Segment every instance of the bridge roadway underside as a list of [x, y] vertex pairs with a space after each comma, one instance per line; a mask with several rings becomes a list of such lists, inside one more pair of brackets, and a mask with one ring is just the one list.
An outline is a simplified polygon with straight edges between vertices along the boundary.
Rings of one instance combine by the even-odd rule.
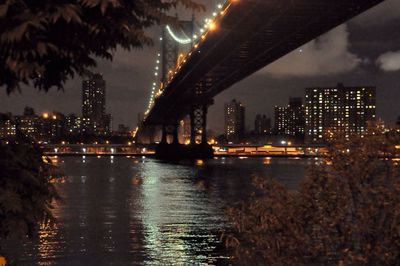
[[153, 125], [174, 124], [190, 112], [193, 105], [200, 100], [209, 101], [219, 93], [241, 80], [299, 47], [383, 1], [383, 0], [242, 0], [233, 3], [224, 16], [217, 21], [217, 30], [209, 32], [205, 40], [201, 41], [197, 49], [193, 50], [191, 55], [175, 76], [165, 88], [163, 94], [158, 98], [144, 121], [144, 125]]

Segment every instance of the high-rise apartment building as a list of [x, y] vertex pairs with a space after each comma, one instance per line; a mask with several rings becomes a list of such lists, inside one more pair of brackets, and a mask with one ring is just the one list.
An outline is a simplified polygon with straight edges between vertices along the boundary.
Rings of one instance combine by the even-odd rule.
[[362, 135], [366, 131], [368, 122], [376, 120], [376, 87], [346, 87], [341, 83], [336, 87], [306, 88], [306, 140], [309, 142], [324, 142], [338, 134], [343, 134], [347, 139], [352, 135]]
[[82, 119], [74, 114], [70, 114], [65, 117], [64, 132], [67, 135], [75, 135], [81, 133]]
[[65, 117], [63, 114], [56, 112], [52, 112], [54, 113], [44, 113], [38, 120], [37, 126], [38, 134], [37, 140], [46, 142], [50, 142], [60, 137], [64, 134], [64, 127]]
[[110, 128], [110, 122], [111, 118], [106, 114], [106, 83], [103, 78], [101, 74], [94, 74], [88, 79], [83, 81], [82, 86], [82, 132], [89, 133], [104, 134], [108, 132]]
[[225, 104], [225, 134], [228, 141], [233, 142], [237, 142], [243, 139], [245, 132], [245, 108], [242, 103], [234, 99], [230, 102]]
[[285, 106], [275, 106], [275, 133], [279, 135], [286, 135], [291, 136], [300, 137], [304, 136], [305, 128], [304, 106], [303, 106], [301, 98], [289, 98], [289, 105]]
[[0, 138], [11, 138], [16, 137], [19, 135], [26, 137], [39, 142], [50, 142], [56, 139], [61, 137], [64, 133], [64, 126], [65, 118], [63, 114], [55, 112], [51, 113], [44, 113], [40, 116], [35, 114], [34, 109], [29, 107], [25, 107], [23, 115], [13, 116], [11, 113], [0, 115]]
[[40, 122], [40, 117], [36, 115], [33, 108], [29, 107], [25, 107], [24, 111], [22, 116], [15, 116], [15, 118], [17, 129], [17, 134], [19, 133], [26, 137], [28, 137], [36, 140], [40, 138], [40, 128], [39, 130]]
[[16, 128], [16, 122], [14, 118], [11, 113], [0, 113], [0, 139], [6, 139], [15, 137], [17, 133]]
[[266, 115], [257, 114], [255, 120], [255, 125], [254, 133], [257, 135], [266, 135], [271, 133], [271, 119], [267, 118]]

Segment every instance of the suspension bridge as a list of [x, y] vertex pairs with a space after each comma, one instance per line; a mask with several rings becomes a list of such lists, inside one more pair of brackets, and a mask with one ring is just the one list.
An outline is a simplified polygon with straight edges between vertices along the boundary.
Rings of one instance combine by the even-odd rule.
[[[163, 26], [162, 47], [157, 63], [155, 75], [157, 79], [153, 84], [150, 100], [142, 123], [137, 132], [137, 138], [154, 134], [154, 129], [158, 128], [162, 131], [158, 152], [159, 157], [212, 157], [212, 150], [207, 143], [207, 111], [216, 95], [271, 63], [330, 30], [385, 0], [230, 0], [219, 4], [211, 19], [205, 20], [205, 26], [198, 31], [194, 20], [181, 23], [182, 27], [177, 30], [170, 26]], [[189, 116], [190, 126], [190, 145], [186, 148], [179, 144], [178, 129], [180, 122]], [[167, 143], [168, 134], [172, 137], [171, 143]], [[182, 46], [187, 47], [180, 52]]]

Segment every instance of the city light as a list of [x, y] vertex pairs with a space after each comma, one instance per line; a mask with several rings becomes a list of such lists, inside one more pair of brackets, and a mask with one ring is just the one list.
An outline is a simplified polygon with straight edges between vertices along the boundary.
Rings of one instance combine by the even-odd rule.
[[215, 22], [210, 22], [208, 25], [209, 30], [212, 31], [216, 30], [217, 27]]

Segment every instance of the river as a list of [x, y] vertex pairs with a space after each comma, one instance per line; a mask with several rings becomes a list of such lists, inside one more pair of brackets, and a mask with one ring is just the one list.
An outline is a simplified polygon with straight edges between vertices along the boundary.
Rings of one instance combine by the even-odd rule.
[[251, 179], [255, 176], [275, 178], [290, 188], [296, 188], [303, 175], [311, 159], [260, 158], [216, 158], [211, 160], [190, 162], [175, 164], [164, 163], [151, 158], [104, 157], [100, 158], [60, 157], [56, 162], [65, 175], [56, 185], [63, 201], [55, 205], [54, 214], [58, 220], [55, 227], [40, 229], [39, 238], [22, 243], [18, 241], [7, 241], [3, 254], [15, 259], [16, 265], [211, 265], [227, 261], [227, 255], [219, 241], [221, 230], [229, 228], [224, 212], [224, 208], [248, 197], [252, 190]]

